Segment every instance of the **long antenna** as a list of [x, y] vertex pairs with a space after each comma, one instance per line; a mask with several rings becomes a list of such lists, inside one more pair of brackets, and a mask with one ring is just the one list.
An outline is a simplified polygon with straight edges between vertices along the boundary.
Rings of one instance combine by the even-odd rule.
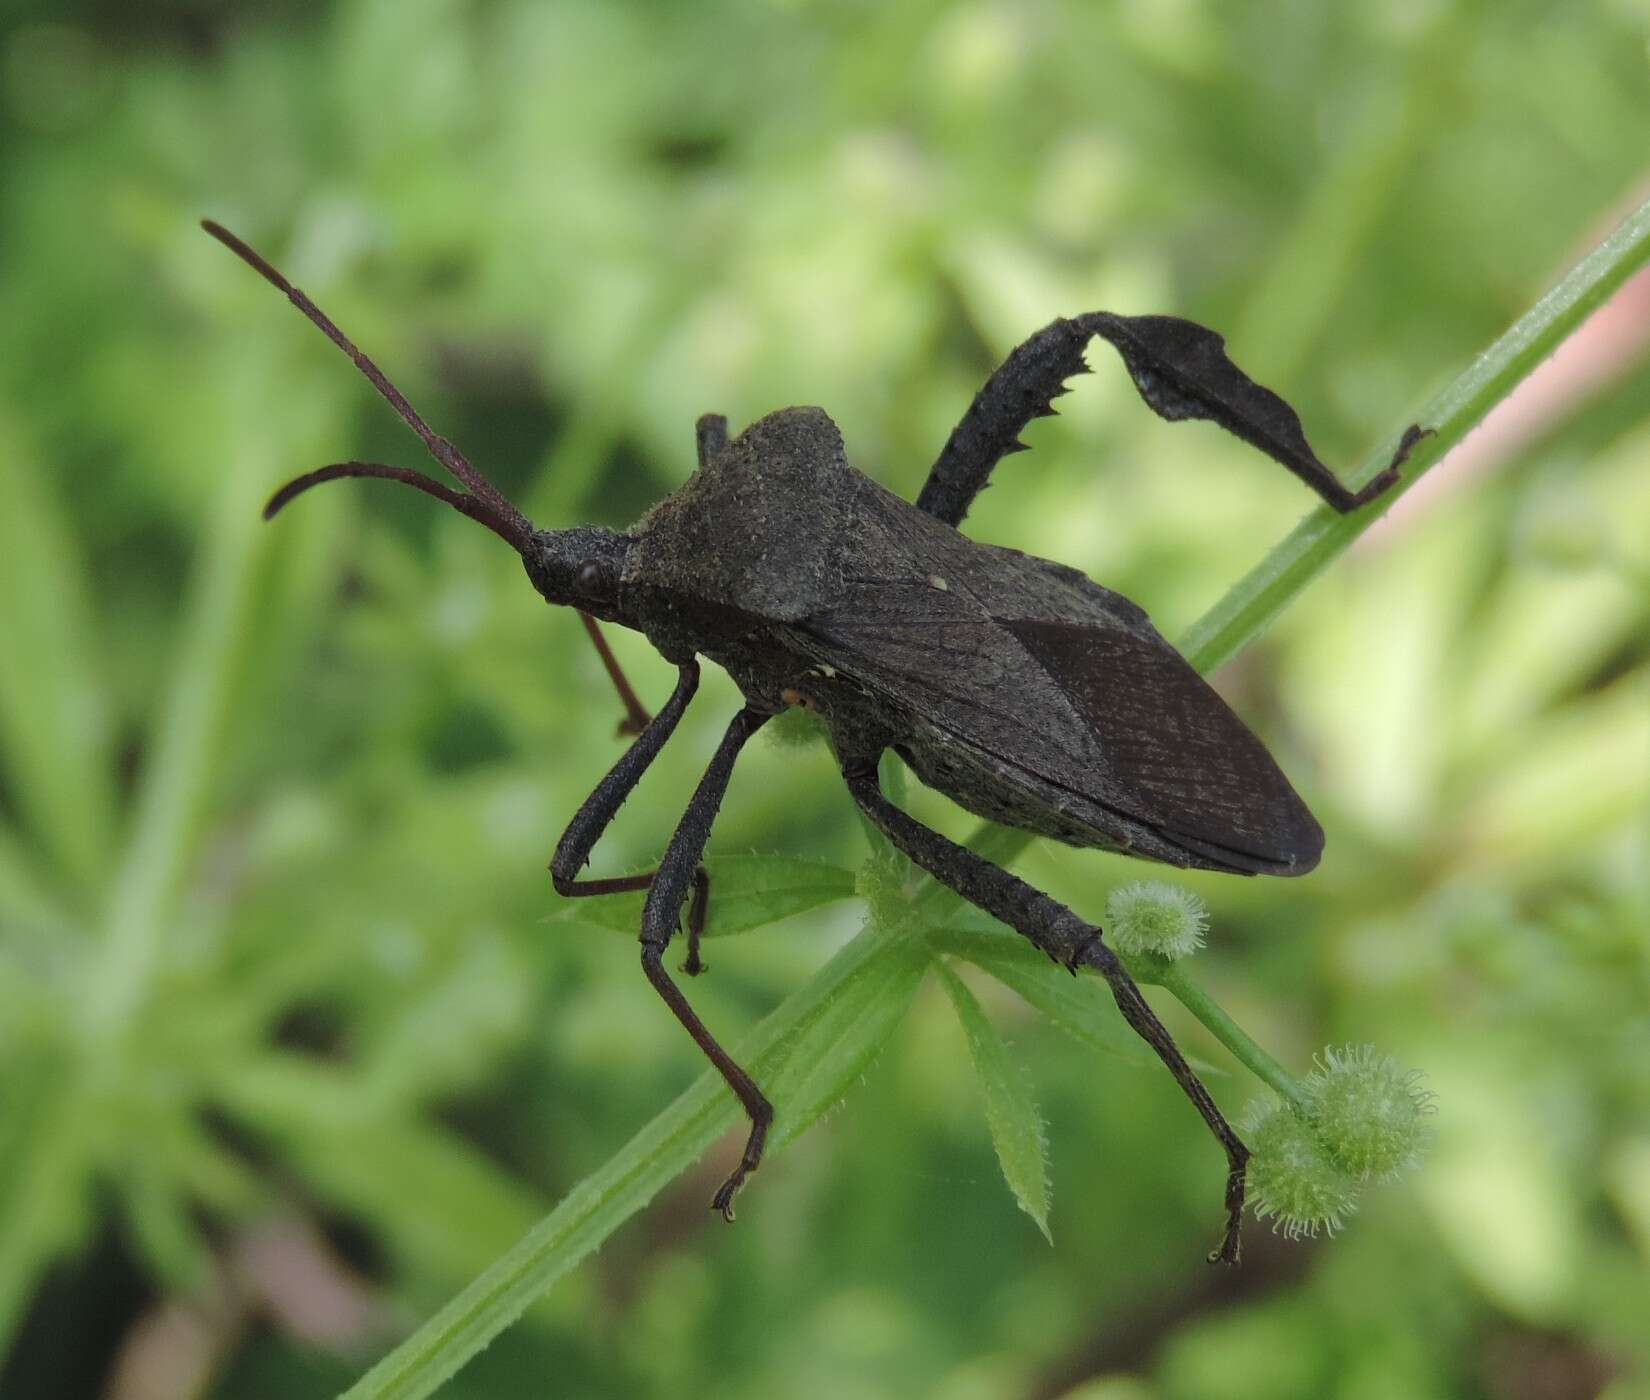
[[441, 500], [490, 529], [519, 551], [522, 543], [512, 532], [508, 523], [497, 518], [487, 503], [467, 493], [457, 491], [415, 470], [386, 464], [349, 461], [322, 467], [293, 479], [280, 488], [265, 505], [262, 514], [266, 521], [270, 520], [297, 495], [327, 481], [344, 478], [375, 478], [396, 480]]
[[[433, 431], [394, 385], [313, 301], [244, 241], [215, 221], [205, 218], [200, 226], [277, 288], [349, 358], [412, 429], [420, 436], [431, 456], [464, 485], [478, 502], [484, 502], [497, 524], [469, 510], [464, 511], [487, 524], [520, 551], [531, 539], [534, 527], [516, 507], [446, 439]], [[338, 471], [332, 475], [387, 475], [417, 486], [418, 482], [392, 472], [348, 473]]]
[[[352, 461], [327, 465], [291, 480], [271, 497], [262, 514], [268, 521], [294, 498], [312, 487], [334, 479], [363, 477], [396, 480], [441, 500], [493, 531], [523, 554], [535, 533], [530, 522], [452, 443], [434, 432], [393, 384], [315, 303], [243, 240], [213, 220], [203, 219], [200, 226], [277, 288], [350, 359], [426, 445], [430, 455], [469, 490], [457, 492], [422, 473], [393, 465]], [[619, 732], [639, 734], [650, 719], [593, 617], [581, 610], [579, 615], [627, 712]]]

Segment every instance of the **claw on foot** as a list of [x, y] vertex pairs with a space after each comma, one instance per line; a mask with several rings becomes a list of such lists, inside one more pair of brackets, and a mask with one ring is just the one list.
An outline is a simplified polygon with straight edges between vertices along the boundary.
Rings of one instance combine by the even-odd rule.
[[724, 1221], [731, 1224], [735, 1221], [736, 1217], [733, 1207], [733, 1199], [748, 1173], [747, 1168], [742, 1164], [722, 1185], [715, 1194], [711, 1203], [712, 1209], [720, 1213]]

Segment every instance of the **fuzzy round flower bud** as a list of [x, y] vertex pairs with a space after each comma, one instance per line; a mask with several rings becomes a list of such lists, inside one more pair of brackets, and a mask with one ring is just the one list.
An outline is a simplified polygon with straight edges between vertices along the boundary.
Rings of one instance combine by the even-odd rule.
[[1428, 1135], [1424, 1120], [1433, 1110], [1433, 1094], [1419, 1088], [1420, 1071], [1405, 1071], [1390, 1057], [1378, 1054], [1372, 1045], [1327, 1048], [1302, 1085], [1310, 1101], [1309, 1115], [1323, 1146], [1340, 1167], [1359, 1179], [1392, 1179], [1414, 1164]]
[[1321, 1228], [1332, 1236], [1357, 1207], [1358, 1187], [1356, 1179], [1331, 1158], [1310, 1124], [1276, 1099], [1269, 1098], [1252, 1103], [1239, 1128], [1251, 1151], [1248, 1172], [1249, 1192], [1257, 1218], [1274, 1218], [1274, 1228], [1292, 1239], [1305, 1235], [1316, 1236]]
[[825, 730], [817, 713], [799, 705], [793, 705], [773, 716], [762, 731], [770, 742], [785, 748], [802, 748], [818, 743], [825, 737]]
[[1209, 916], [1200, 898], [1187, 889], [1161, 882], [1137, 882], [1112, 890], [1107, 902], [1107, 934], [1114, 948], [1127, 955], [1152, 954], [1172, 961], [1197, 950], [1202, 945]]

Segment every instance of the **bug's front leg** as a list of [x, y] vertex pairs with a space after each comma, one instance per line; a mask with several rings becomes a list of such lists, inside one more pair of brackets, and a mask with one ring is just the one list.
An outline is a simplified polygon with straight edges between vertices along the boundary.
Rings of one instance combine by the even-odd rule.
[[1075, 971], [1081, 964], [1092, 966], [1104, 976], [1126, 1021], [1155, 1050], [1225, 1150], [1229, 1168], [1225, 1197], [1227, 1223], [1221, 1244], [1210, 1256], [1210, 1262], [1237, 1263], [1249, 1154], [1113, 951], [1103, 943], [1100, 929], [1017, 877], [919, 823], [888, 801], [881, 792], [873, 762], [844, 768], [844, 777], [853, 796], [868, 818], [917, 865], [973, 903], [1015, 929], [1050, 956]]
[[708, 768], [695, 791], [655, 873], [644, 909], [641, 933], [641, 963], [650, 982], [740, 1100], [752, 1124], [741, 1161], [714, 1195], [712, 1204], [729, 1222], [734, 1218], [732, 1199], [746, 1178], [759, 1165], [774, 1110], [750, 1076], [713, 1037], [664, 967], [663, 954], [676, 928], [678, 917], [742, 746], [771, 716], [748, 708], [734, 718]]
[[[577, 879], [597, 842], [673, 732], [699, 683], [700, 671], [697, 661], [691, 660], [681, 665], [677, 685], [663, 709], [645, 724], [638, 737], [580, 807], [560, 839], [550, 865], [554, 889], [565, 897], [575, 898], [646, 889], [652, 885], [656, 872], [600, 879]], [[709, 876], [700, 866], [692, 872], [692, 897], [688, 913], [688, 955], [682, 969], [692, 976], [704, 970], [698, 953], [708, 914]]]

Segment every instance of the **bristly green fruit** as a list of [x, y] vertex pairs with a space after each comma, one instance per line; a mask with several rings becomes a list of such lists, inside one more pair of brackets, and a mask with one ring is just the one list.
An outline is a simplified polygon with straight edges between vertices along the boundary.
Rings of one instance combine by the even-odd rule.
[[1419, 1088], [1420, 1071], [1402, 1069], [1391, 1057], [1378, 1054], [1372, 1045], [1327, 1048], [1303, 1086], [1310, 1100], [1310, 1118], [1325, 1149], [1342, 1169], [1361, 1180], [1391, 1180], [1415, 1164], [1429, 1134], [1424, 1119], [1434, 1111], [1434, 1094]]
[[1207, 909], [1197, 896], [1185, 888], [1157, 881], [1140, 881], [1114, 889], [1107, 900], [1107, 932], [1115, 949], [1127, 955], [1151, 954], [1173, 961], [1201, 948], [1208, 923]]
[[1259, 1219], [1273, 1218], [1273, 1228], [1292, 1239], [1317, 1235], [1320, 1229], [1332, 1235], [1357, 1208], [1358, 1186], [1356, 1179], [1332, 1158], [1310, 1124], [1274, 1097], [1252, 1103], [1239, 1127], [1251, 1150], [1248, 1181], [1255, 1214]]
[[1296, 1109], [1269, 1098], [1252, 1105], [1241, 1125], [1252, 1152], [1248, 1176], [1258, 1218], [1275, 1217], [1275, 1226], [1291, 1238], [1317, 1234], [1320, 1227], [1332, 1235], [1355, 1208], [1361, 1182], [1394, 1179], [1415, 1164], [1429, 1134], [1423, 1119], [1433, 1112], [1433, 1094], [1418, 1087], [1420, 1072], [1404, 1070], [1391, 1058], [1366, 1045], [1327, 1048], [1317, 1060], [1317, 1068], [1302, 1082], [1305, 1104]]

